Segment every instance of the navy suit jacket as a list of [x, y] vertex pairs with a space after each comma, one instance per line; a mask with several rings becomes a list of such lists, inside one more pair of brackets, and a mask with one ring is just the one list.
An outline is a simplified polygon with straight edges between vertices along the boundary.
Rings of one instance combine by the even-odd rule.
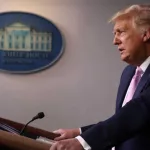
[[111, 147], [115, 146], [116, 150], [150, 150], [150, 64], [148, 67], [142, 77], [139, 83], [135, 92], [132, 100], [130, 101], [123, 107], [122, 106], [123, 101], [131, 80], [135, 72], [136, 68], [136, 67], [129, 65], [124, 70], [122, 74], [118, 91], [117, 99], [116, 104], [116, 112], [113, 116], [106, 120], [93, 125], [82, 127], [81, 128], [82, 132], [81, 137], [91, 146], [92, 150], [107, 150], [111, 149]]

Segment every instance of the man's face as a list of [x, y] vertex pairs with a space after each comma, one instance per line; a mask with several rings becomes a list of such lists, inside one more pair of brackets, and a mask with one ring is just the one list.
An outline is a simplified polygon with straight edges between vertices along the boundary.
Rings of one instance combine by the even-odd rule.
[[141, 59], [145, 59], [145, 55], [144, 44], [142, 36], [138, 31], [136, 28], [134, 28], [131, 20], [120, 20], [115, 23], [114, 30], [114, 39], [113, 43], [118, 46], [118, 50], [120, 51], [121, 59], [126, 62], [130, 64], [137, 65], [140, 61], [144, 61]]

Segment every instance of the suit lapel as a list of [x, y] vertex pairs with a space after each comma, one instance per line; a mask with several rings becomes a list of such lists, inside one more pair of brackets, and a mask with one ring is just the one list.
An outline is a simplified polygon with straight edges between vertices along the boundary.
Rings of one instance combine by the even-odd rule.
[[[135, 72], [136, 67], [131, 66], [129, 70], [125, 72], [121, 81], [120, 87], [119, 87], [117, 99], [116, 110], [117, 112], [122, 106], [122, 104], [124, 100], [126, 93], [132, 78]], [[150, 83], [147, 81], [150, 80], [150, 65], [149, 65], [142, 77], [138, 85], [134, 94], [133, 98], [136, 98], [146, 85], [146, 84]]]
[[134, 94], [133, 98], [136, 98], [142, 90], [146, 84], [147, 83], [148, 83], [149, 78], [150, 80], [150, 65], [149, 65], [142, 77], [138, 85]]
[[130, 66], [130, 69], [124, 73], [123, 77], [122, 78], [118, 92], [117, 101], [116, 111], [122, 107], [122, 104], [128, 88], [131, 80], [135, 72], [136, 67]]

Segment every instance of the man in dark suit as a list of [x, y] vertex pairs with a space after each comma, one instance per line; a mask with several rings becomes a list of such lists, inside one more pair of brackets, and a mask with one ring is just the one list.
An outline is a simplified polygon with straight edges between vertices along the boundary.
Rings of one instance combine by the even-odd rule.
[[107, 150], [112, 149], [113, 146], [115, 150], [150, 150], [150, 64], [150, 5], [133, 5], [124, 10], [118, 12], [111, 20], [114, 24], [114, 44], [117, 45], [121, 56], [121, 59], [129, 64], [124, 70], [122, 74], [118, 91], [116, 106], [116, 112], [113, 116], [106, 120], [93, 125], [87, 126], [80, 129], [60, 129], [55, 131], [55, 133], [59, 133], [62, 135], [55, 139], [59, 142], [54, 143], [50, 149], [51, 150]]

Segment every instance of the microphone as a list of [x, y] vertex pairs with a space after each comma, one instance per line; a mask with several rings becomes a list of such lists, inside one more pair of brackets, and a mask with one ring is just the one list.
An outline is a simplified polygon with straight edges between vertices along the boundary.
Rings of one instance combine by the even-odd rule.
[[25, 125], [22, 129], [20, 133], [20, 135], [24, 135], [23, 134], [28, 124], [32, 122], [37, 119], [41, 119], [45, 116], [43, 112], [39, 112], [37, 115], [32, 118], [32, 120], [31, 120], [26, 124]]
[[32, 122], [33, 121], [37, 119], [41, 119], [45, 116], [43, 112], [39, 112], [37, 115], [32, 118]]

